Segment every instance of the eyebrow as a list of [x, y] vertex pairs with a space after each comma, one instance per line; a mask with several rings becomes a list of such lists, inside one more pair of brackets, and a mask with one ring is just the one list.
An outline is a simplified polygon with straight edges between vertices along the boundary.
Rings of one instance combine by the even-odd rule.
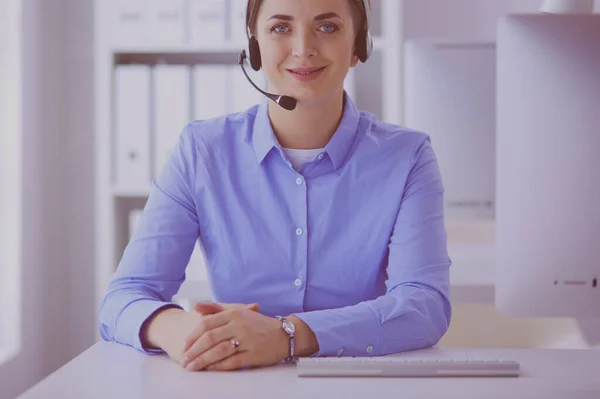
[[[314, 19], [317, 21], [319, 21], [331, 18], [337, 18], [341, 19], [341, 18], [337, 13], [333, 12], [326, 12], [328, 13], [324, 13], [317, 15]], [[279, 14], [275, 14], [269, 18], [269, 20], [276, 19], [288, 21], [293, 21], [294, 17], [287, 15]]]

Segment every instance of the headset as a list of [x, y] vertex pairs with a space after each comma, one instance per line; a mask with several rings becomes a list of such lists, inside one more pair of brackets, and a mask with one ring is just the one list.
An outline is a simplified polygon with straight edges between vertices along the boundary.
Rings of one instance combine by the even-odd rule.
[[[241, 67], [244, 74], [253, 87], [286, 110], [294, 110], [297, 104], [297, 100], [289, 96], [267, 93], [255, 85], [248, 75], [244, 68], [244, 62], [247, 58], [249, 64], [253, 70], [258, 71], [262, 68], [260, 49], [257, 39], [251, 34], [249, 24], [249, 1], [246, 7], [246, 31], [248, 39], [248, 49], [243, 49], [238, 58], [238, 62]], [[373, 39], [370, 31], [371, 15], [370, 0], [362, 0], [366, 14], [365, 25], [359, 31], [357, 35], [355, 45], [356, 51], [355, 53], [358, 57], [360, 61], [364, 63], [371, 57], [373, 49]]]

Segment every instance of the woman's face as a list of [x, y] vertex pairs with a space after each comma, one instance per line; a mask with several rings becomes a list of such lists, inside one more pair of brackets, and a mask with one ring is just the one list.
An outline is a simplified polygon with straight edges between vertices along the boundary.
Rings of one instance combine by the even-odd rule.
[[273, 93], [291, 95], [304, 104], [317, 103], [342, 93], [344, 81], [350, 67], [356, 65], [358, 59], [354, 54], [355, 32], [352, 5], [349, 0], [264, 0], [258, 15], [255, 34], [260, 46], [263, 70], [269, 82], [269, 90]]

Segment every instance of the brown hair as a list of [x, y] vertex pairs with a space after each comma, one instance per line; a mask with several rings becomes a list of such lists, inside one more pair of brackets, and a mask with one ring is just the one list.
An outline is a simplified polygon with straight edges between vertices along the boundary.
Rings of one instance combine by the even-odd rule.
[[[366, 32], [369, 28], [367, 25], [367, 12], [365, 8], [364, 0], [348, 0], [355, 6], [354, 11], [354, 22], [356, 27], [358, 28], [356, 33], [359, 34], [361, 27]], [[256, 30], [256, 25], [259, 12], [264, 0], [248, 0], [246, 18], [246, 26], [250, 28], [251, 34], [254, 34]], [[370, 4], [370, 0], [367, 0]]]

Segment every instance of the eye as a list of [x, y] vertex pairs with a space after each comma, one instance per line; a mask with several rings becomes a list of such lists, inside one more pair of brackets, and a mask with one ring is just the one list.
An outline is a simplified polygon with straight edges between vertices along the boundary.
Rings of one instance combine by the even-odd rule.
[[333, 33], [337, 31], [338, 29], [339, 28], [335, 25], [331, 23], [327, 23], [322, 25], [319, 27], [324, 33]]
[[278, 24], [280, 25], [276, 25], [269, 30], [272, 32], [281, 33], [285, 33], [289, 30], [287, 26], [282, 24]]

